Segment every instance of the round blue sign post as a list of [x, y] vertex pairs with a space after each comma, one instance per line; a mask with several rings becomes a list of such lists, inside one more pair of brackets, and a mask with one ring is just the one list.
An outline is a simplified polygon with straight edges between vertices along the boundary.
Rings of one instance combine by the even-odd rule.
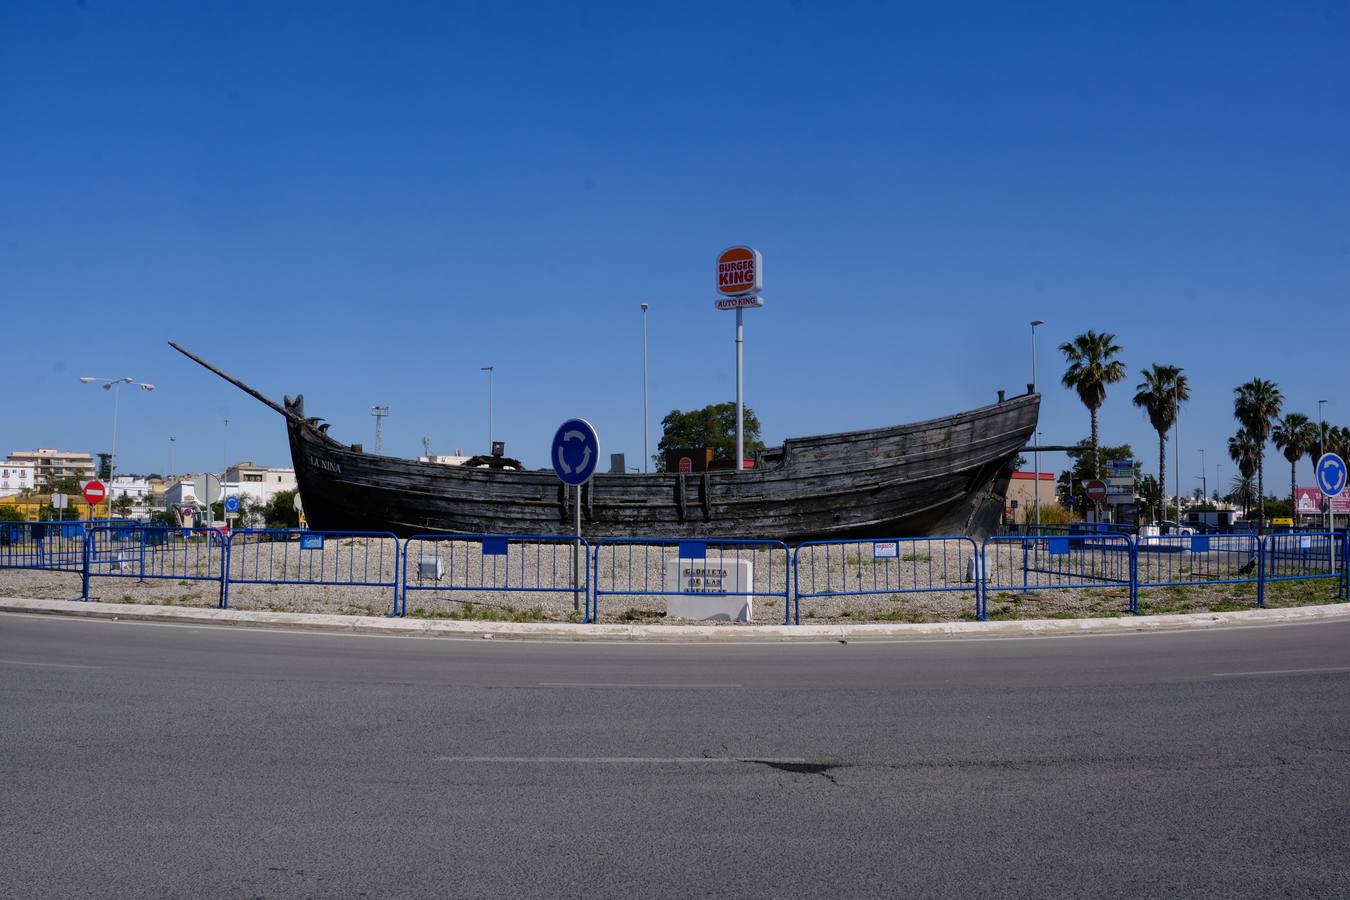
[[1336, 545], [1335, 516], [1333, 498], [1337, 497], [1345, 490], [1347, 483], [1347, 467], [1345, 461], [1336, 453], [1325, 453], [1319, 459], [1315, 468], [1316, 479], [1319, 489], [1328, 499], [1328, 507], [1332, 571], [1336, 572]]
[[[551, 447], [550, 458], [555, 472], [563, 483], [575, 487], [575, 535], [573, 561], [574, 610], [580, 611], [581, 561], [581, 498], [582, 486], [594, 475], [599, 463], [600, 445], [598, 435], [593, 426], [584, 419], [574, 418], [563, 422], [555, 434]], [[585, 617], [589, 620], [589, 608]]]
[[239, 499], [235, 496], [230, 496], [224, 502], [224, 508], [227, 513], [233, 514], [238, 512], [239, 508]]

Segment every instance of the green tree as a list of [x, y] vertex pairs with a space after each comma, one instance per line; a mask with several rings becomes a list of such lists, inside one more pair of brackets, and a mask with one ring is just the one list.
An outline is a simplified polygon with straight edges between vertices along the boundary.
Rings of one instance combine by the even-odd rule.
[[[658, 452], [653, 458], [657, 471], [664, 471], [665, 451], [673, 449], [707, 447], [714, 449], [714, 459], [735, 460], [736, 407], [734, 402], [707, 405], [703, 409], [686, 412], [674, 409], [662, 419], [662, 436], [658, 444]], [[751, 408], [746, 406], [744, 410], [744, 450], [748, 457], [765, 445], [760, 438], [760, 422]]]
[[1257, 490], [1260, 520], [1259, 530], [1264, 530], [1266, 517], [1264, 487], [1264, 460], [1265, 446], [1271, 435], [1272, 423], [1279, 418], [1284, 397], [1275, 383], [1257, 378], [1234, 389], [1234, 415], [1245, 431], [1257, 442]]
[[1062, 378], [1062, 386], [1075, 390], [1081, 401], [1089, 410], [1091, 423], [1091, 477], [1100, 477], [1102, 472], [1098, 420], [1098, 410], [1106, 398], [1106, 385], [1121, 381], [1126, 375], [1125, 365], [1114, 358], [1120, 351], [1114, 335], [1090, 330], [1059, 346], [1069, 366]]
[[24, 517], [18, 508], [10, 505], [0, 505], [0, 521], [9, 521], [11, 522], [24, 521]]
[[53, 480], [47, 489], [49, 493], [62, 493], [75, 496], [77, 497], [81, 495], [81, 487], [79, 478], [75, 476], [66, 476]]
[[1254, 437], [1241, 428], [1228, 442], [1228, 451], [1230, 458], [1236, 465], [1239, 471], [1239, 477], [1234, 479], [1233, 503], [1242, 502], [1244, 510], [1244, 517], [1249, 517], [1252, 503], [1255, 502], [1256, 494], [1253, 488], [1252, 480], [1258, 469], [1260, 448]]
[[278, 491], [269, 499], [263, 508], [262, 514], [267, 528], [296, 528], [299, 524], [299, 516], [295, 509], [294, 502], [297, 494], [296, 490]]
[[[1189, 399], [1188, 380], [1179, 367], [1154, 364], [1151, 368], [1141, 371], [1143, 382], [1137, 386], [1137, 392], [1133, 398], [1134, 405], [1145, 410], [1159, 437], [1159, 452], [1158, 485], [1165, 485], [1167, 433], [1176, 421], [1179, 410], [1179, 403]], [[1161, 521], [1162, 503], [1154, 507], [1157, 514], [1155, 521]]]
[[1283, 454], [1291, 466], [1290, 489], [1290, 499], [1291, 507], [1296, 507], [1296, 476], [1297, 463], [1303, 456], [1315, 453], [1318, 443], [1318, 435], [1317, 426], [1306, 415], [1299, 413], [1288, 413], [1274, 429], [1272, 435], [1273, 443]]

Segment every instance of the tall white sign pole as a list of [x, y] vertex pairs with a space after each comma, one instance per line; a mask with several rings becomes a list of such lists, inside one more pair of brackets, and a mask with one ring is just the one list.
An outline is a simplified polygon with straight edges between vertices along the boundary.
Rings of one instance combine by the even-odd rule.
[[735, 470], [743, 470], [744, 458], [744, 442], [743, 367], [743, 345], [744, 341], [743, 326], [743, 309], [736, 308], [736, 443], [735, 447], [736, 457]]

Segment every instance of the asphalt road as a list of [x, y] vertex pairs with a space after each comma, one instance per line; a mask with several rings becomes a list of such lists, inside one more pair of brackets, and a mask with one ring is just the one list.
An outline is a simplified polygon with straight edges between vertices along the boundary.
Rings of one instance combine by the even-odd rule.
[[609, 645], [369, 637], [0, 615], [0, 894], [9, 897], [483, 897], [1346, 896], [1350, 891], [1350, 623], [1099, 637], [793, 645]]

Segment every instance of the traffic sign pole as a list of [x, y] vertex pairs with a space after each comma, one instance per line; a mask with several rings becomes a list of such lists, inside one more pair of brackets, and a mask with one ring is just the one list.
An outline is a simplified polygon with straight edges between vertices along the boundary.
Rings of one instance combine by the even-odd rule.
[[[582, 487], [595, 473], [600, 458], [600, 445], [598, 435], [591, 424], [583, 419], [569, 419], [558, 428], [552, 444], [550, 456], [555, 473], [564, 484], [575, 487], [574, 533], [575, 537], [572, 570], [574, 589], [574, 611], [581, 611], [580, 595], [582, 570], [581, 553], [581, 515]], [[573, 462], [579, 451], [579, 461]]]

